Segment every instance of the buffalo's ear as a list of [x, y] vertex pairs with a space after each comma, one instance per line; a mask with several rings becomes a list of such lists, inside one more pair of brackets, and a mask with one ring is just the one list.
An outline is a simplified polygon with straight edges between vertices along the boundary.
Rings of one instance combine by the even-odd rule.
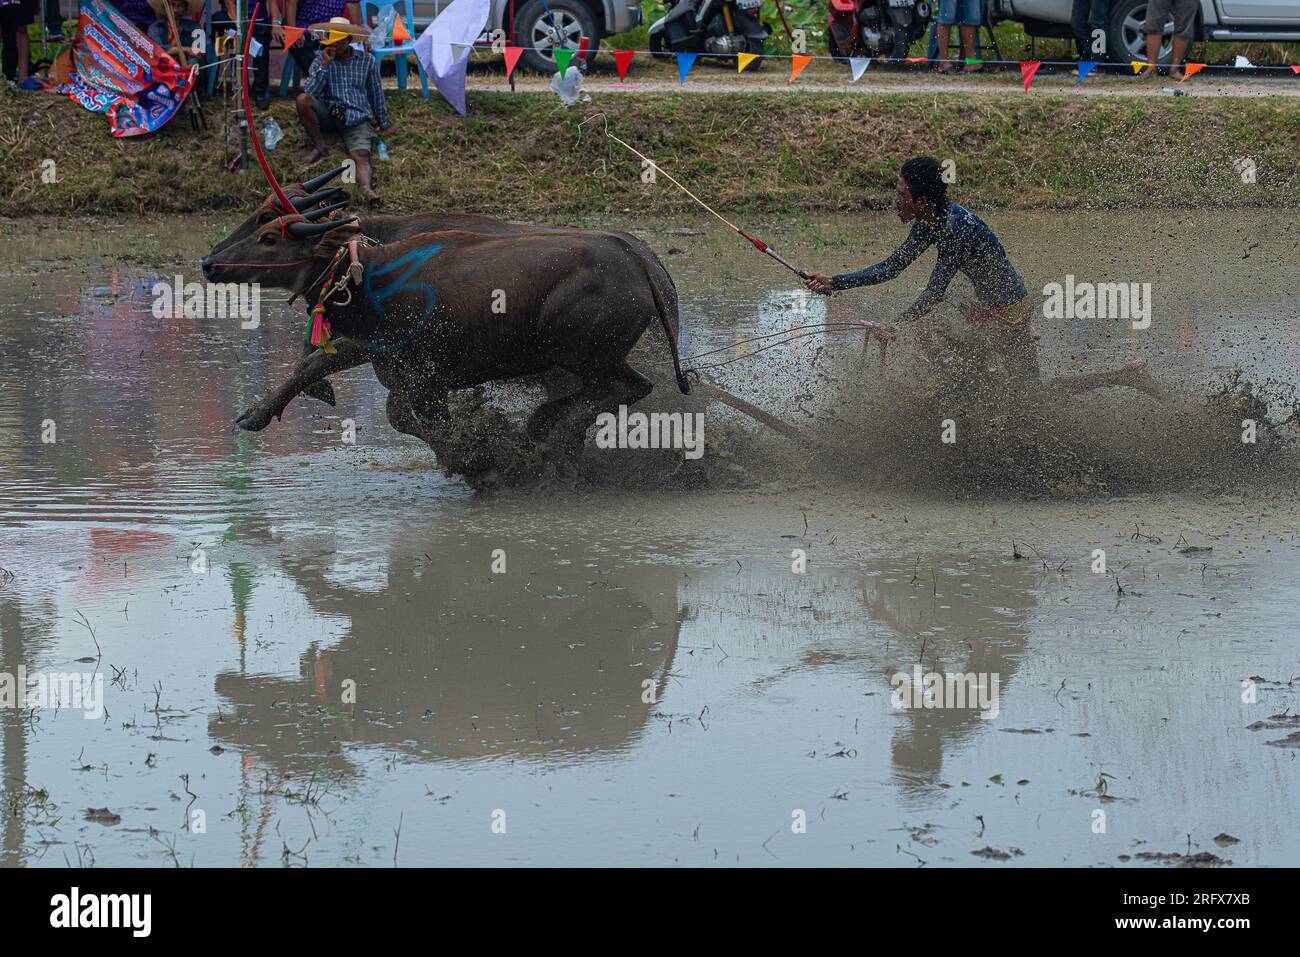
[[354, 218], [336, 225], [322, 234], [318, 242], [318, 249], [332, 251], [347, 244], [354, 239], [360, 238], [363, 234], [358, 220]]

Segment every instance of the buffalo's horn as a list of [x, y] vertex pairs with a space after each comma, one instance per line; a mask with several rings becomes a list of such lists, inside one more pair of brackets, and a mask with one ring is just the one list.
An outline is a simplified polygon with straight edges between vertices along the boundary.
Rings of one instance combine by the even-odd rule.
[[303, 190], [308, 193], [314, 192], [319, 189], [335, 177], [341, 174], [348, 167], [344, 166], [340, 166], [339, 168], [320, 175], [302, 184]]
[[341, 224], [330, 220], [322, 223], [314, 223], [295, 220], [287, 224], [287, 230], [294, 239], [305, 239], [320, 236]]
[[346, 197], [346, 192], [338, 187], [312, 193], [308, 195], [291, 197], [294, 209], [301, 212], [314, 206], [322, 205], [336, 199], [341, 196]]
[[344, 201], [333, 205], [307, 211], [302, 214], [303, 218], [309, 222], [315, 222], [328, 216], [333, 212], [346, 206], [348, 201]]

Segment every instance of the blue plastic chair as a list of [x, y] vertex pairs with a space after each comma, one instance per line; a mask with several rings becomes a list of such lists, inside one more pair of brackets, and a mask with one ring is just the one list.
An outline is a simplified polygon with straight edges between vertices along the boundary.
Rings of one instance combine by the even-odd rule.
[[[382, 59], [387, 56], [394, 56], [398, 88], [402, 91], [406, 91], [407, 69], [407, 57], [414, 58], [424, 97], [430, 96], [426, 73], [414, 51], [414, 40], [400, 43], [393, 43], [390, 36], [388, 44], [371, 48], [377, 64], [382, 64]], [[359, 0], [363, 23], [369, 23], [372, 17], [377, 18], [381, 10], [387, 7], [400, 5], [399, 11], [404, 25], [409, 33], [414, 27], [413, 0]]]
[[296, 61], [286, 49], [279, 89], [279, 97], [284, 97], [301, 87], [302, 75]]

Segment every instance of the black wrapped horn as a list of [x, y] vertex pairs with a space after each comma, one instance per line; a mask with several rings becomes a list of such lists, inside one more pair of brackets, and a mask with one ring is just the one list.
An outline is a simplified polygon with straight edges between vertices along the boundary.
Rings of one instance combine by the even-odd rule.
[[340, 175], [347, 167], [341, 166], [334, 170], [320, 175], [302, 184], [304, 192], [311, 193], [319, 189], [335, 177]]
[[320, 223], [313, 223], [301, 221], [294, 221], [287, 224], [287, 231], [294, 239], [306, 239], [319, 236], [343, 224], [332, 221]]
[[346, 206], [348, 201], [345, 201], [328, 206], [310, 210], [302, 214], [304, 219], [309, 222], [315, 222], [326, 217], [333, 212]]
[[347, 197], [346, 191], [336, 187], [316, 192], [303, 196], [291, 197], [291, 201], [295, 210], [301, 212], [314, 206], [322, 205], [341, 197]]

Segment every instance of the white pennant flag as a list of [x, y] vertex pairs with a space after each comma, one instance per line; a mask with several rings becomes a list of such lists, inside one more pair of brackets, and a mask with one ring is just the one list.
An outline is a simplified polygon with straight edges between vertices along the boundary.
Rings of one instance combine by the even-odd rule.
[[259, 56], [263, 48], [261, 43], [255, 38], [249, 40], [249, 56], [255, 58]]
[[863, 74], [871, 63], [871, 58], [851, 57], [850, 64], [852, 71], [852, 75], [851, 82], [856, 82]]

